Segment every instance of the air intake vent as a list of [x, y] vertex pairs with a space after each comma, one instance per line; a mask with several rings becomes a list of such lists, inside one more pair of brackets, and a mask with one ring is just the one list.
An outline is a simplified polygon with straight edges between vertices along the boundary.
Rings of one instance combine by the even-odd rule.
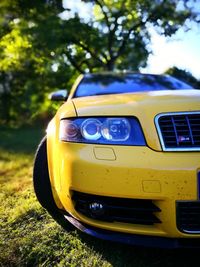
[[77, 192], [73, 192], [73, 200], [75, 205], [75, 209], [82, 214], [90, 218], [102, 221], [113, 222], [120, 222], [137, 224], [150, 225], [161, 222], [155, 215], [156, 212], [160, 212], [160, 210], [151, 200], [119, 198], [111, 197], [107, 197], [88, 194]]
[[176, 113], [166, 114], [160, 115], [156, 117], [156, 124], [158, 131], [163, 150], [168, 151], [200, 151], [200, 113]]
[[177, 204], [177, 225], [178, 229], [182, 232], [191, 233], [200, 233], [200, 201], [178, 201]]

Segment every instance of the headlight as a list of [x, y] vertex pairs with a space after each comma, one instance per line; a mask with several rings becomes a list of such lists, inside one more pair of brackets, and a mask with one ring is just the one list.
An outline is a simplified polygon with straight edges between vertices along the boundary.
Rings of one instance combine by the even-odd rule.
[[110, 119], [106, 119], [104, 123], [102, 124], [101, 131], [103, 137], [108, 140], [113, 141], [118, 141], [116, 142], [122, 141], [126, 141], [130, 136], [131, 128], [130, 124], [128, 120], [124, 118], [108, 118]]
[[86, 119], [81, 125], [81, 131], [82, 137], [86, 139], [87, 140], [98, 140], [101, 136], [101, 129], [102, 123], [97, 119]]
[[73, 142], [82, 143], [110, 144], [137, 145], [146, 145], [144, 137], [140, 124], [136, 118], [130, 118], [114, 117], [110, 118], [98, 117], [96, 118], [88, 118], [68, 119], [64, 119], [60, 121], [60, 128], [59, 137], [61, 141]]

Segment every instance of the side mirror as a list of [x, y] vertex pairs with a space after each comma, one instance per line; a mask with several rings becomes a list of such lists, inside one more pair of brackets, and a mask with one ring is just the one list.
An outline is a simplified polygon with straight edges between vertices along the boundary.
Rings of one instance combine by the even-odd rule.
[[50, 100], [55, 101], [66, 101], [68, 96], [68, 94], [67, 90], [61, 89], [63, 90], [59, 90], [50, 94], [49, 97]]

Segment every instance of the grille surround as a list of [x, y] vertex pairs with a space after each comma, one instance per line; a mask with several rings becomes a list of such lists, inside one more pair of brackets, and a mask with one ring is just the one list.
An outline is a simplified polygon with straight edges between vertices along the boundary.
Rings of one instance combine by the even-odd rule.
[[[200, 138], [200, 123], [197, 123], [198, 130], [195, 129], [196, 130], [191, 129], [191, 124], [189, 120], [188, 121], [188, 117], [195, 117], [195, 115], [200, 122], [200, 112], [198, 111], [196, 112], [176, 112], [164, 113], [160, 114], [155, 117], [155, 123], [159, 138], [161, 145], [163, 151], [193, 151], [200, 151], [200, 146], [200, 142], [199, 140], [195, 141], [195, 142], [194, 141], [193, 137], [194, 137], [193, 133], [194, 131], [198, 131], [198, 134], [197, 138]], [[170, 147], [164, 139], [165, 139], [164, 132], [161, 125], [159, 124], [163, 123], [160, 121], [164, 118], [168, 119], [172, 119], [169, 125], [169, 127], [173, 128], [173, 131], [171, 128], [171, 133], [174, 134], [174, 139], [176, 143], [177, 144], [171, 147]], [[195, 144], [190, 146], [188, 145], [187, 147], [187, 141], [185, 141], [185, 147], [184, 145], [184, 141], [183, 143], [182, 141], [180, 146], [178, 138], [182, 136], [178, 136], [179, 132], [182, 134], [184, 139], [184, 131], [187, 131], [187, 137], [191, 140], [189, 141], [195, 143], [196, 142], [199, 143], [199, 144]], [[183, 126], [184, 127], [188, 128], [184, 130], [182, 128], [181, 131], [178, 127], [183, 127], [181, 126], [179, 126], [177, 122], [174, 121], [181, 119], [182, 119], [181, 124], [182, 122]], [[163, 127], [167, 127], [166, 125]]]

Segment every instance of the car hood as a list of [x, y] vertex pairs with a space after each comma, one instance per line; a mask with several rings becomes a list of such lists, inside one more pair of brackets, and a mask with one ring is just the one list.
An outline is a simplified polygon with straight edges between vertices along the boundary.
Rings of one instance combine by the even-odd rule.
[[143, 131], [145, 135], [147, 143], [152, 149], [157, 150], [161, 150], [160, 144], [157, 133], [154, 121], [156, 115], [163, 113], [173, 112], [177, 112], [200, 111], [200, 90], [178, 90], [174, 91], [170, 90], [163, 91], [152, 91], [148, 92], [127, 94], [109, 95], [104, 95], [87, 97], [77, 98], [72, 99], [76, 110], [77, 116], [134, 116], [138, 118], [142, 126]]

